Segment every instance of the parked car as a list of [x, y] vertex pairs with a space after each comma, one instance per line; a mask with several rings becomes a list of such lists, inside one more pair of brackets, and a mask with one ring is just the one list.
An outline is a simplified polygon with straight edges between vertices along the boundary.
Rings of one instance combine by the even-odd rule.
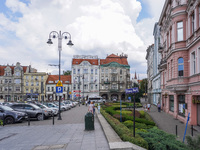
[[58, 113], [58, 108], [51, 108], [43, 104], [39, 103], [35, 104], [41, 108], [41, 109], [46, 110], [51, 110], [52, 112], [51, 116], [55, 115], [53, 116], [56, 116]]
[[20, 103], [13, 103], [15, 104], [11, 104], [10, 107], [17, 111], [23, 112], [28, 114], [30, 118], [37, 118], [37, 120], [44, 120], [42, 119], [47, 118], [51, 116], [52, 112], [49, 110], [43, 110], [38, 106], [34, 104]]
[[1, 105], [0, 106], [0, 119], [3, 120], [4, 118], [4, 123], [7, 124], [12, 124], [16, 122], [21, 122], [27, 118], [27, 114], [22, 112], [15, 111], [11, 108], [7, 106]]
[[[61, 102], [60, 105], [61, 110], [64, 111], [71, 109], [70, 108], [70, 106], [69, 105], [65, 105], [65, 104]], [[55, 102], [54, 104], [56, 104], [59, 108], [59, 102]]]

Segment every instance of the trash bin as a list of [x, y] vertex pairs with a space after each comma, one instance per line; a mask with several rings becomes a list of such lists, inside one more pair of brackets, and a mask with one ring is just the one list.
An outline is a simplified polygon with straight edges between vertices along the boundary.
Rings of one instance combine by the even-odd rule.
[[85, 130], [94, 130], [94, 115], [92, 113], [88, 112], [85, 116]]

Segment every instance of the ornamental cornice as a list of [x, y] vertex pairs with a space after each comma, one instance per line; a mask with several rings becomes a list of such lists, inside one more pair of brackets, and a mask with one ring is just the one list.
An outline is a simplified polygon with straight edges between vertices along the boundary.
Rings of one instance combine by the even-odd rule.
[[111, 62], [111, 63], [100, 65], [102, 67], [116, 67], [121, 68], [119, 67], [124, 68], [128, 68], [129, 70], [130, 66], [128, 65], [123, 65], [116, 62]]

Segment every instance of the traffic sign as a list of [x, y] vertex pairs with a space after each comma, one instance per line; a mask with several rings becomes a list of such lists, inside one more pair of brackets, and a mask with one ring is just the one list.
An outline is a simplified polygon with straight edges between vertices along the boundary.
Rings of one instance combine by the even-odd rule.
[[59, 80], [57, 84], [56, 83], [56, 87], [62, 87], [63, 86], [60, 80]]
[[56, 93], [63, 93], [63, 87], [61, 86], [56, 86]]

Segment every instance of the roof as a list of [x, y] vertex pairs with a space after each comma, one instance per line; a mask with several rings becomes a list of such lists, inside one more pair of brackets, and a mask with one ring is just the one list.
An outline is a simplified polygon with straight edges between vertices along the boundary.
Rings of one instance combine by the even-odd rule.
[[[46, 83], [47, 84], [56, 84], [57, 82], [55, 81], [59, 80], [59, 75], [48, 75], [48, 77]], [[71, 84], [71, 75], [60, 75], [60, 79], [62, 82], [62, 84]], [[49, 81], [53, 81], [53, 83], [49, 83]]]
[[114, 54], [112, 54], [108, 56], [107, 55], [106, 59], [100, 59], [100, 65], [107, 64], [112, 62], [116, 62], [123, 65], [129, 65], [127, 59], [127, 55], [123, 55], [123, 54], [119, 56]]
[[[4, 76], [4, 70], [7, 66], [1, 66], [0, 64], [0, 76]], [[25, 73], [27, 69], [28, 66], [22, 66], [23, 68], [23, 72]], [[13, 75], [14, 73], [14, 67], [17, 67], [15, 66], [9, 66], [11, 68], [12, 72]]]
[[98, 59], [72, 59], [72, 65], [79, 65], [80, 64], [84, 61], [88, 61], [91, 65], [98, 65]]

